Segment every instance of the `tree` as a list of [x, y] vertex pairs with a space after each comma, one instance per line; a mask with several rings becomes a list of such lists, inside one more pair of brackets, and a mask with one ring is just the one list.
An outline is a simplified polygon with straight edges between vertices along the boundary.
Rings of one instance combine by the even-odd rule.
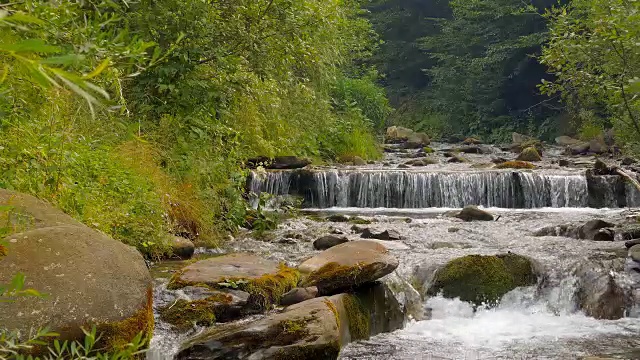
[[560, 93], [570, 109], [584, 126], [595, 125], [601, 128], [608, 123], [614, 126], [618, 135], [629, 142], [640, 138], [640, 35], [640, 2], [624, 0], [574, 0], [568, 5], [547, 13], [552, 23], [549, 43], [545, 46], [540, 60], [556, 77], [556, 81], [544, 81], [541, 87], [544, 92], [551, 95]]

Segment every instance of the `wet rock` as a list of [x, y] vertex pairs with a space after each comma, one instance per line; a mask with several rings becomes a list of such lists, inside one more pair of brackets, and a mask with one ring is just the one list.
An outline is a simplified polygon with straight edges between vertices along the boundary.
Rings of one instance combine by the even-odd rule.
[[464, 146], [456, 149], [457, 151], [461, 153], [472, 154], [488, 154], [492, 152], [488, 149], [488, 148], [476, 145], [470, 145], [468, 146]]
[[448, 228], [448, 232], [451, 233], [456, 233], [460, 231], [462, 229], [455, 227], [450, 227], [452, 228]]
[[580, 142], [566, 147], [566, 151], [565, 152], [569, 155], [584, 155], [588, 152], [590, 148], [590, 143]]
[[303, 286], [317, 286], [321, 295], [334, 294], [338, 292], [357, 288], [365, 284], [370, 283], [394, 271], [398, 265], [398, 260], [390, 254], [386, 247], [374, 241], [361, 240], [345, 243], [331, 248], [302, 263], [298, 268], [303, 275]]
[[535, 147], [529, 147], [525, 149], [524, 149], [517, 158], [518, 161], [526, 161], [531, 162], [542, 161], [542, 158], [539, 153]]
[[633, 165], [633, 164], [637, 163], [637, 160], [633, 158], [629, 157], [626, 157], [621, 160], [621, 164], [625, 166]]
[[430, 138], [424, 133], [413, 133], [413, 134], [409, 136], [404, 145], [405, 148], [418, 149], [422, 148], [430, 144]]
[[582, 143], [583, 142], [579, 140], [568, 136], [562, 136], [555, 138], [556, 145], [557, 144], [561, 146], [570, 146]]
[[562, 167], [569, 167], [573, 166], [573, 163], [569, 160], [565, 159], [561, 159], [559, 160], [558, 161], [558, 165]]
[[493, 221], [494, 219], [493, 215], [486, 211], [482, 210], [475, 206], [467, 206], [455, 216], [460, 219], [467, 222], [476, 221]]
[[337, 359], [341, 348], [352, 341], [363, 340], [377, 333], [395, 331], [403, 326], [404, 314], [397, 312], [398, 304], [386, 296], [385, 289], [379, 285], [354, 294], [342, 294], [329, 297], [316, 298], [290, 306], [284, 312], [271, 315], [253, 322], [225, 325], [213, 328], [193, 338], [183, 345], [175, 359], [249, 359], [253, 360], [266, 359], [303, 359], [314, 360]]
[[507, 162], [499, 164], [498, 164], [494, 167], [497, 169], [534, 169], [536, 166], [528, 162], [522, 161], [507, 161]]
[[624, 269], [624, 260], [618, 258], [617, 260], [601, 261], [596, 261], [592, 260], [584, 264], [576, 271], [576, 275], [579, 281], [578, 300], [580, 308], [589, 316], [599, 319], [606, 319], [613, 320], [622, 318], [628, 308], [632, 306], [632, 297], [629, 289], [625, 289], [617, 283], [614, 274]]
[[336, 222], [340, 223], [347, 222], [351, 219], [348, 216], [340, 214], [336, 214], [326, 217], [326, 219], [327, 221], [332, 222]]
[[628, 255], [633, 261], [640, 262], [640, 245], [635, 245], [628, 249]]
[[615, 233], [613, 229], [601, 229], [597, 231], [597, 232], [593, 237], [594, 242], [595, 241], [614, 241], [615, 239]]
[[313, 245], [314, 249], [319, 250], [325, 250], [338, 245], [348, 242], [348, 238], [342, 236], [328, 235], [320, 238], [314, 241]]
[[465, 159], [459, 156], [455, 155], [454, 155], [446, 161], [448, 162], [446, 163], [463, 163], [467, 162]]
[[374, 221], [355, 216], [349, 219], [349, 223], [359, 225], [368, 225], [374, 223], [372, 222]]
[[406, 169], [410, 168], [410, 166], [405, 164], [399, 164], [397, 167], [397, 168], [402, 169]]
[[539, 237], [546, 236], [558, 236], [571, 237], [578, 238], [577, 231], [578, 227], [571, 224], [562, 224], [564, 225], [551, 226], [542, 228], [534, 232], [533, 236]]
[[182, 259], [190, 259], [193, 255], [195, 251], [195, 246], [191, 240], [180, 237], [174, 237], [171, 244], [172, 252], [173, 256]]
[[632, 240], [625, 242], [625, 246], [628, 250], [629, 249], [634, 246], [639, 245], [640, 245], [640, 239], [636, 239]]
[[[608, 228], [614, 228], [615, 224], [607, 222], [603, 220], [599, 219], [594, 219], [586, 223], [578, 228], [578, 238], [581, 239], [596, 240], [596, 238], [603, 236], [601, 230], [605, 230]], [[605, 241], [612, 241], [614, 236], [611, 236], [610, 240]]]
[[288, 306], [292, 305], [316, 298], [318, 294], [318, 288], [314, 286], [315, 287], [299, 288], [295, 288], [285, 294], [284, 295], [280, 303], [283, 306]]
[[502, 157], [496, 157], [491, 159], [491, 162], [495, 164], [499, 164], [507, 162], [508, 160]]
[[266, 169], [296, 169], [303, 168], [311, 164], [311, 160], [303, 158], [299, 158], [295, 156], [283, 156], [272, 158], [262, 156], [255, 158], [249, 159], [246, 163], [249, 168], [254, 169], [260, 166]]
[[[139, 332], [150, 334], [153, 328], [152, 295], [152, 280], [144, 260], [137, 250], [89, 228], [47, 203], [26, 194], [0, 189], [0, 207], [11, 206], [11, 216], [6, 215], [8, 210], [0, 210], [0, 218], [4, 224], [10, 223], [10, 232], [0, 241], [8, 247], [0, 246], [0, 284], [9, 284], [16, 273], [25, 274], [27, 281], [26, 286], [49, 296], [45, 298], [23, 297], [11, 302], [0, 302], [0, 327], [9, 331], [20, 331], [26, 335], [31, 330], [48, 326], [50, 330], [59, 333], [62, 340], [83, 340], [85, 336], [81, 328], [96, 324], [98, 333], [103, 333], [102, 346], [109, 348], [130, 342]], [[126, 331], [119, 330], [128, 325]]]
[[391, 241], [394, 240], [401, 240], [401, 236], [397, 231], [393, 230], [385, 230], [381, 232], [375, 232], [368, 228], [365, 228], [361, 234], [361, 238], [368, 239], [374, 239]]
[[239, 253], [216, 257], [198, 261], [182, 269], [173, 276], [168, 285], [169, 289], [178, 289], [190, 286], [204, 286], [214, 289], [226, 289], [231, 288], [248, 292], [250, 295], [247, 312], [253, 311], [258, 312], [263, 311], [278, 303], [283, 295], [297, 285], [299, 278], [298, 271], [281, 264], [250, 254]]
[[617, 175], [616, 171], [615, 173], [615, 168], [609, 165], [602, 160], [601, 159], [597, 159], [594, 164], [593, 167], [592, 174], [595, 175], [600, 176], [613, 175]]
[[407, 165], [414, 166], [426, 166], [438, 163], [435, 160], [426, 158], [421, 158], [423, 159], [415, 159], [404, 163]]
[[478, 306], [483, 304], [496, 305], [505, 294], [517, 287], [535, 285], [537, 281], [537, 275], [533, 264], [530, 259], [519, 255], [509, 253], [509, 254], [491, 256], [471, 255], [455, 259], [436, 272], [432, 285], [426, 293], [432, 296], [442, 293], [446, 298], [459, 298], [464, 301], [470, 302]]
[[200, 287], [189, 286], [180, 290], [186, 295], [186, 298], [181, 298], [159, 310], [162, 320], [174, 326], [177, 330], [182, 331], [191, 329], [194, 325], [201, 326], [211, 326], [218, 322], [226, 322], [235, 320], [243, 316], [249, 300], [250, 294], [244, 291], [232, 290], [216, 290]]

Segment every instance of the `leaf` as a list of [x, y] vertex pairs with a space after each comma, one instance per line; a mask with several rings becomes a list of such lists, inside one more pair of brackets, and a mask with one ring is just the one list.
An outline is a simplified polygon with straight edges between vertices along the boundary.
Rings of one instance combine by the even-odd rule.
[[72, 54], [65, 55], [52, 57], [40, 60], [39, 63], [42, 64], [65, 65], [69, 65], [76, 64], [84, 60], [84, 56], [80, 55]]
[[3, 19], [6, 21], [20, 22], [21, 23], [32, 24], [43, 25], [44, 23], [45, 22], [37, 18], [21, 12], [15, 12], [15, 13]]
[[28, 39], [16, 43], [0, 44], [0, 50], [4, 50], [12, 52], [21, 53], [27, 52], [46, 53], [52, 53], [59, 52], [61, 48], [51, 45], [47, 45], [43, 40], [39, 39]]
[[104, 60], [91, 72], [82, 78], [89, 79], [93, 78], [99, 75], [110, 65], [110, 61], [112, 61], [108, 58]]

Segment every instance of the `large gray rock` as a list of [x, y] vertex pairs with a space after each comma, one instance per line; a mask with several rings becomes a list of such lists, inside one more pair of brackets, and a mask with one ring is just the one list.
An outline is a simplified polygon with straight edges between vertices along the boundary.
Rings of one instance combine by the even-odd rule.
[[352, 341], [366, 339], [375, 334], [397, 330], [403, 326], [404, 316], [398, 304], [382, 284], [359, 291], [355, 294], [341, 294], [329, 297], [321, 297], [290, 306], [281, 313], [274, 314], [256, 321], [225, 325], [213, 328], [190, 340], [184, 344], [176, 359], [215, 359], [236, 360], [287, 359], [325, 360], [337, 359], [341, 348]]
[[325, 251], [302, 263], [298, 268], [303, 275], [303, 286], [317, 286], [321, 295], [328, 295], [357, 288], [365, 284], [374, 282], [395, 270], [398, 265], [398, 260], [390, 254], [386, 247], [377, 242], [365, 240], [360, 240], [342, 244]]
[[18, 330], [28, 334], [30, 330], [46, 326], [60, 334], [63, 340], [80, 340], [85, 337], [81, 327], [96, 325], [98, 332], [104, 334], [101, 341], [106, 348], [126, 344], [140, 332], [151, 333], [153, 325], [151, 278], [143, 258], [135, 249], [83, 225], [52, 206], [31, 196], [6, 190], [0, 190], [0, 206], [10, 206], [11, 210], [0, 213], [1, 217], [13, 224], [13, 232], [4, 239], [8, 244], [6, 256], [0, 255], [0, 284], [9, 283], [15, 274], [21, 273], [26, 276], [25, 286], [49, 295], [45, 298], [21, 297], [11, 302], [0, 301], [0, 330]]
[[579, 281], [578, 302], [582, 310], [589, 316], [599, 319], [608, 319], [613, 320], [623, 318], [626, 311], [633, 306], [633, 297], [630, 289], [625, 288], [619, 284], [613, 274], [624, 270], [624, 259], [616, 259], [614, 260], [592, 260], [582, 265], [576, 272]]

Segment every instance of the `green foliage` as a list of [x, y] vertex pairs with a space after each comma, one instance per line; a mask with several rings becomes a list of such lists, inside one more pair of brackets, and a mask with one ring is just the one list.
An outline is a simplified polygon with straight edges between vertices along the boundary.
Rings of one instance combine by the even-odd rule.
[[[254, 156], [298, 155], [329, 160], [348, 153], [367, 159], [381, 156], [373, 131], [381, 127], [390, 109], [382, 91], [376, 85], [377, 73], [360, 69], [362, 63], [377, 47], [377, 38], [357, 1], [291, 0], [247, 0], [209, 3], [192, 0], [122, 2], [102, 0], [80, 2], [65, 0], [53, 3], [41, 0], [3, 5], [0, 10], [0, 186], [45, 197], [84, 223], [136, 247], [149, 257], [158, 257], [168, 253], [168, 232], [186, 236], [204, 245], [215, 245], [223, 232], [236, 229], [244, 223], [247, 207], [242, 195], [246, 174], [242, 162]], [[272, 228], [275, 223], [259, 215], [258, 228]]]
[[[55, 338], [59, 336], [57, 333], [52, 332], [45, 328], [31, 334], [25, 339], [18, 333], [4, 333], [0, 332], [0, 359], [23, 360], [86, 359], [87, 360], [122, 360], [131, 359], [144, 353], [144, 349], [146, 342], [141, 333], [137, 336], [128, 344], [119, 350], [108, 352], [98, 346], [100, 342], [100, 338], [94, 325], [91, 331], [83, 330], [85, 337], [83, 342], [77, 341], [61, 341]], [[25, 355], [37, 348], [41, 349], [44, 348], [48, 354], [40, 356]]]
[[550, 94], [559, 93], [582, 127], [582, 136], [592, 136], [612, 124], [618, 134], [632, 146], [640, 136], [640, 70], [637, 66], [640, 62], [640, 4], [636, 1], [616, 0], [612, 1], [596, 0], [574, 0], [568, 5], [549, 12], [547, 16], [552, 22], [550, 39], [540, 59], [556, 77], [555, 81], [543, 81], [541, 88], [543, 92]]

